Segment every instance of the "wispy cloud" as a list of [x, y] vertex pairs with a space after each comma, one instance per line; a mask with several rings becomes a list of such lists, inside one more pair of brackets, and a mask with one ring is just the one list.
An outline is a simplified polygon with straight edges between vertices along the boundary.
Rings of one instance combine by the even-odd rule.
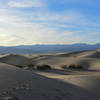
[[[67, 29], [66, 28], [73, 27], [73, 26], [68, 25], [64, 24], [64, 21], [69, 22], [68, 19], [69, 18], [62, 19], [64, 17], [70, 17], [68, 15], [63, 16], [59, 14], [51, 15], [53, 17], [49, 18], [50, 14], [47, 14], [46, 17], [42, 14], [36, 15], [39, 17], [34, 17], [37, 16], [33, 14], [32, 16], [30, 15], [31, 13], [27, 16], [31, 16], [31, 18], [24, 15], [20, 13], [19, 15], [7, 14], [4, 13], [1, 17], [0, 15], [0, 32], [2, 37], [1, 38], [3, 39], [0, 45], [12, 45], [29, 44], [35, 44], [39, 43], [44, 44], [51, 44], [56, 43], [54, 44], [61, 43], [75, 43], [80, 42], [81, 37], [79, 40], [78, 37], [74, 37], [74, 41], [73, 39], [73, 35], [79, 34], [78, 33], [76, 30], [75, 32]], [[61, 19], [63, 20], [61, 22], [60, 18]], [[62, 28], [65, 28], [65, 29], [62, 30]], [[9, 38], [9, 41], [6, 40]]]
[[12, 0], [7, 4], [11, 7], [15, 7], [22, 8], [35, 7], [44, 7], [46, 4], [42, 1], [44, 0], [13, 0], [15, 1]]
[[[0, 43], [0, 45], [11, 45], [30, 44], [58, 44], [56, 43], [62, 44], [71, 43], [69, 44], [75, 43], [84, 42], [91, 42], [91, 38], [93, 39], [94, 35], [96, 41], [96, 35], [97, 37], [100, 31], [100, 20], [98, 20], [92, 16], [89, 17], [89, 16], [79, 11], [71, 9], [66, 9], [63, 11], [53, 11], [49, 9], [47, 2], [44, 2], [47, 0], [8, 0], [7, 5], [4, 6], [6, 7], [0, 8], [0, 40], [2, 40]], [[98, 33], [97, 31], [98, 29]]]

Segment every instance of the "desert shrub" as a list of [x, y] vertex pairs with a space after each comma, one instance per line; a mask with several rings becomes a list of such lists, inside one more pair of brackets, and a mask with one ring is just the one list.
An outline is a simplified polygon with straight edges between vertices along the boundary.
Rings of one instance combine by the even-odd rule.
[[75, 69], [76, 67], [76, 65], [72, 64], [71, 65], [70, 64], [68, 68], [71, 69]]
[[43, 57], [43, 55], [39, 55], [39, 57]]
[[36, 69], [39, 70], [50, 70], [51, 68], [51, 66], [44, 64], [42, 65], [37, 65]]
[[83, 69], [83, 66], [79, 65], [77, 65], [77, 69]]
[[21, 65], [13, 65], [19, 68], [23, 68], [23, 66]]
[[34, 66], [32, 63], [28, 65], [28, 67], [33, 68]]
[[67, 65], [62, 65], [61, 68], [63, 69], [67, 69], [68, 68]]
[[83, 69], [83, 66], [79, 65], [77, 65], [71, 64], [71, 66], [70, 64], [68, 68], [71, 69], [79, 69], [79, 70]]

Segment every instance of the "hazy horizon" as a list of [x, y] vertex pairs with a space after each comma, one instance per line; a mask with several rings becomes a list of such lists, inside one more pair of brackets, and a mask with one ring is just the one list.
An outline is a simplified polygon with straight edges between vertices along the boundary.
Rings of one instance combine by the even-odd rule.
[[43, 46], [48, 45], [74, 45], [79, 44], [84, 45], [82, 44], [89, 45], [95, 45], [100, 44], [100, 43], [76, 43], [68, 44], [64, 43], [66, 44], [28, 44], [30, 45], [26, 44], [14, 45], [0, 45], [0, 46], [9, 47], [22, 46], [30, 46], [41, 45], [45, 45]]
[[100, 43], [100, 5], [99, 7], [100, 1], [96, 0], [83, 0], [85, 1], [79, 0], [62, 0], [64, 1], [58, 0], [1, 0], [0, 3], [0, 37], [1, 43], [0, 41], [0, 46], [7, 46], [26, 45], [45, 44], [67, 44], [84, 43], [93, 44]]

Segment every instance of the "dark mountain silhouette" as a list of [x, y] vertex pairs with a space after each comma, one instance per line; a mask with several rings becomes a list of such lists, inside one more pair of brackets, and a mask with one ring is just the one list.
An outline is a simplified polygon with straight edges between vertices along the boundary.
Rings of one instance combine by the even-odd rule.
[[32, 54], [47, 53], [51, 53], [66, 52], [74, 52], [78, 51], [91, 50], [95, 50], [100, 49], [100, 44], [99, 43], [97, 44], [92, 45], [88, 44], [70, 44], [72, 45], [68, 44], [70, 45], [65, 44], [61, 44], [60, 46], [60, 44], [52, 45], [27, 45], [13, 46], [8, 47], [4, 46], [0, 46], [0, 54]]

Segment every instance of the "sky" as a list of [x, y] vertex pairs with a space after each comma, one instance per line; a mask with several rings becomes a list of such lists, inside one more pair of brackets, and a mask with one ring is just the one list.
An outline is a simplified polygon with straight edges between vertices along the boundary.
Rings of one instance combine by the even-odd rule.
[[100, 43], [100, 0], [0, 0], [0, 45], [7, 46], [24, 45], [43, 44], [66, 44], [83, 43], [87, 43], [91, 44]]

